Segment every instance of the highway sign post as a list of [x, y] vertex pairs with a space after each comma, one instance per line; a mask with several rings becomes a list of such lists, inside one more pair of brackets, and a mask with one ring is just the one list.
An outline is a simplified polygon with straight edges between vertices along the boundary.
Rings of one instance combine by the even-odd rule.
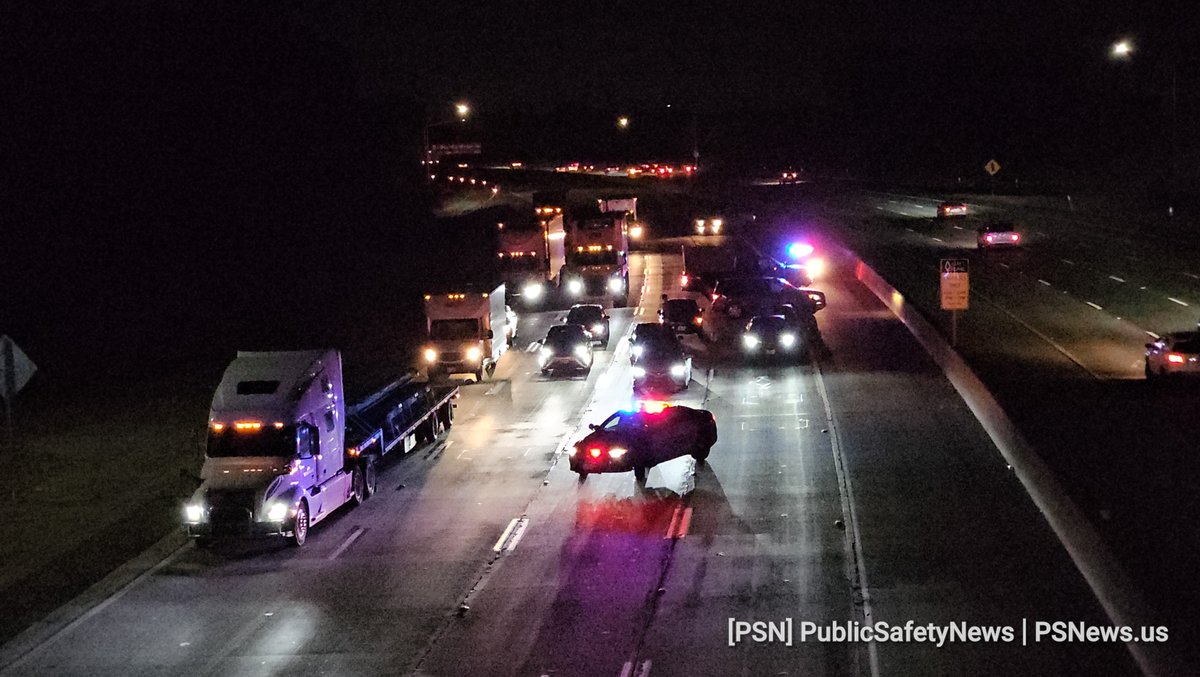
[[994, 159], [990, 159], [984, 166], [985, 171], [990, 175], [991, 193], [994, 194], [994, 176], [1000, 171], [1001, 167], [999, 163]]
[[4, 401], [5, 425], [7, 444], [10, 451], [15, 451], [15, 434], [12, 410], [14, 397], [25, 385], [36, 370], [36, 366], [32, 362], [6, 334], [0, 337], [0, 396]]
[[957, 322], [958, 312], [967, 310], [969, 306], [969, 261], [965, 259], [942, 259], [940, 263], [940, 300], [942, 309], [951, 311], [951, 346], [957, 346]]

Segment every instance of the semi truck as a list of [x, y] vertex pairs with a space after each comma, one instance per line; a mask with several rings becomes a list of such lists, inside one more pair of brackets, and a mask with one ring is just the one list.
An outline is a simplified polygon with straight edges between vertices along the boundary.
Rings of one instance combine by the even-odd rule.
[[347, 402], [340, 352], [331, 349], [306, 351], [240, 352], [226, 369], [215, 391], [209, 413], [201, 484], [184, 507], [184, 529], [199, 547], [207, 547], [214, 539], [235, 536], [282, 536], [293, 546], [303, 546], [312, 527], [342, 507], [361, 503], [375, 492], [379, 462], [388, 452], [406, 453], [422, 442], [431, 442], [452, 424], [456, 386], [435, 388], [411, 375], [395, 380], [356, 403]]
[[609, 300], [614, 308], [628, 305], [629, 284], [628, 275], [628, 222], [626, 212], [595, 213], [568, 220], [566, 263], [562, 277], [562, 284], [567, 298], [574, 302], [602, 302]]
[[498, 223], [497, 252], [500, 274], [510, 298], [518, 298], [527, 306], [539, 306], [547, 300], [558, 283], [560, 273], [565, 261], [565, 233], [563, 225], [563, 207], [551, 195], [535, 195], [533, 220]]
[[505, 285], [502, 283], [486, 292], [468, 286], [442, 293], [428, 293], [424, 295], [424, 305], [429, 343], [424, 349], [422, 356], [431, 376], [470, 373], [479, 382], [492, 375], [500, 358], [506, 350], [512, 337], [509, 327], [505, 295]]

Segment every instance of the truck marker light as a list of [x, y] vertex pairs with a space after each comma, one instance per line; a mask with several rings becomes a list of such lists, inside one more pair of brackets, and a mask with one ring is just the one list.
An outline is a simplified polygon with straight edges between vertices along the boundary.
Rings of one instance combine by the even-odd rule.
[[214, 432], [221, 432], [225, 429], [225, 424], [221, 422], [212, 422], [211, 427]]
[[280, 421], [277, 421], [273, 424], [275, 429], [283, 429], [284, 427], [284, 423]]
[[424, 298], [426, 301], [431, 300], [431, 295], [425, 293]]
[[235, 429], [240, 432], [259, 431], [262, 427], [262, 423], [258, 421], [237, 421], [235, 424]]

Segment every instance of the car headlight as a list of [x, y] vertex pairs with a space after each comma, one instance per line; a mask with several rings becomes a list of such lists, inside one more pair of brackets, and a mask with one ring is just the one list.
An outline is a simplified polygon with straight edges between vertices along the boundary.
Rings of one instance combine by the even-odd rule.
[[185, 518], [188, 523], [197, 523], [203, 521], [204, 517], [204, 507], [199, 504], [189, 504], [185, 506]]
[[615, 459], [620, 458], [626, 454], [628, 450], [624, 448], [620, 447], [613, 447], [608, 450], [609, 457]]
[[587, 357], [589, 353], [587, 344], [580, 344], [574, 347], [574, 351], [576, 355], [583, 358]]
[[528, 300], [538, 300], [542, 295], [544, 290], [541, 284], [527, 284], [522, 288], [522, 293]]
[[594, 335], [603, 335], [605, 328], [603, 324], [598, 323], [591, 326], [591, 333]]
[[543, 360], [548, 360], [554, 356], [554, 350], [548, 347], [542, 347], [539, 351], [539, 357]]
[[644, 233], [642, 226], [634, 226], [629, 229], [629, 234], [632, 239], [641, 239]]
[[633, 366], [631, 372], [634, 378], [643, 378], [646, 374], [646, 370], [642, 367], [638, 366]]
[[702, 230], [703, 228], [706, 224], [706, 220], [704, 219], [696, 219], [695, 224], [697, 228]]
[[641, 357], [645, 351], [644, 346], [640, 345], [634, 345], [631, 349], [632, 355], [636, 357]]
[[677, 378], [681, 378], [685, 376], [686, 372], [686, 368], [684, 364], [676, 364], [671, 366], [670, 372], [671, 376]]
[[697, 235], [698, 234], [704, 234], [705, 230], [705, 226], [701, 223], [697, 223], [696, 228]]
[[723, 219], [717, 219], [711, 220], [711, 224], [714, 229], [718, 229], [723, 226]]
[[613, 292], [620, 292], [624, 286], [622, 278], [610, 278], [608, 282], [608, 289]]
[[468, 361], [472, 361], [472, 362], [480, 360], [482, 357], [482, 350], [477, 346], [472, 346], [467, 350], [465, 355]]
[[796, 342], [796, 335], [789, 333], [781, 333], [779, 337], [779, 342], [782, 347], [786, 348], [790, 348], [794, 346]]
[[435, 349], [431, 348], [427, 348], [424, 352], [424, 357], [426, 361], [431, 363], [437, 361], [438, 357], [438, 353]]
[[266, 513], [267, 520], [271, 522], [282, 522], [287, 516], [289, 508], [288, 504], [281, 502], [276, 502], [271, 504]]
[[743, 337], [743, 345], [748, 349], [752, 350], [758, 347], [760, 342], [757, 336], [752, 334], [745, 334]]
[[581, 280], [573, 279], [568, 281], [567, 285], [567, 289], [570, 294], [574, 295], [578, 295], [582, 293], [583, 289], [583, 284]]

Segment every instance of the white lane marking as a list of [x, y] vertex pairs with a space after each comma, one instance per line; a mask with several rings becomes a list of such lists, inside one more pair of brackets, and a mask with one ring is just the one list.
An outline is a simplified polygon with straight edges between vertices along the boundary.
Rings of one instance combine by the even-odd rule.
[[509, 523], [493, 547], [493, 551], [499, 553], [508, 539], [513, 530], [516, 526], [520, 518], [513, 518]]
[[[853, 539], [853, 543], [847, 543], [847, 547], [855, 565], [855, 574], [863, 611], [864, 625], [873, 626], [874, 622], [870, 590], [868, 582], [856, 506], [851, 481], [842, 449], [839, 428], [835, 422], [829, 396], [824, 383], [820, 362], [814, 362], [814, 375], [818, 394], [822, 400], [835, 468], [843, 514], [849, 528], [847, 532]], [[877, 643], [871, 640], [868, 644], [869, 666], [872, 677], [879, 677], [880, 671]]]
[[1161, 336], [1151, 331], [1145, 331], [1146, 334], [1157, 340], [1161, 338]]
[[1200, 280], [1200, 275], [1198, 275], [1191, 273], [1185, 272], [1181, 274], [1194, 279]]
[[529, 522], [527, 518], [521, 518], [518, 522], [510, 538], [508, 543], [504, 546], [503, 551], [512, 552], [520, 541], [526, 531]]
[[955, 225], [952, 227], [956, 230], [962, 230], [964, 229], [960, 226]]
[[1038, 282], [1046, 286], [1052, 286], [1051, 283], [1043, 279], [1038, 278]]
[[1104, 309], [1100, 306], [1092, 302], [1088, 301], [1084, 302], [1091, 307], [1097, 310], [1102, 310]]
[[932, 240], [940, 243], [944, 242], [943, 240], [937, 237], [931, 237]]
[[633, 672], [634, 666], [632, 660], [625, 662], [618, 677], [648, 677], [651, 665], [651, 662], [648, 658], [639, 665], [636, 673]]
[[876, 209], [881, 210], [885, 210], [885, 207], [881, 206], [876, 206]]
[[911, 233], [916, 232], [911, 228], [906, 227], [905, 230]]
[[1117, 276], [1111, 275], [1108, 278], [1121, 283], [1125, 283], [1127, 281], [1126, 280]]
[[1060, 259], [1062, 262], [1068, 265], [1074, 265], [1076, 264], [1072, 261], [1064, 258], [1065, 259]]
[[1001, 262], [999, 264], [1002, 268], [1007, 269], [1011, 268], [1010, 267], [1008, 264]]
[[1189, 304], [1188, 303], [1173, 297], [1168, 297], [1168, 300], [1185, 307], [1189, 306]]
[[327, 560], [334, 560], [344, 552], [348, 548], [360, 537], [365, 533], [365, 529], [361, 527], [355, 527], [346, 539], [342, 543], [339, 547], [328, 556]]

